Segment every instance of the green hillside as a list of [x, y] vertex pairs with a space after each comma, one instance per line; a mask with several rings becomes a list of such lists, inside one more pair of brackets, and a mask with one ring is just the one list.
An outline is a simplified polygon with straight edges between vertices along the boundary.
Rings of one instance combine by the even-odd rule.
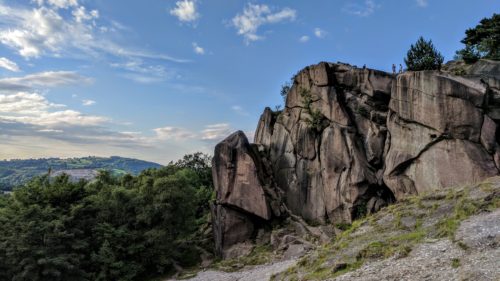
[[86, 169], [90, 170], [107, 170], [116, 175], [121, 175], [129, 173], [135, 175], [148, 168], [157, 168], [162, 166], [160, 164], [135, 159], [113, 156], [108, 158], [98, 157], [70, 158], [66, 159], [54, 158], [41, 159], [13, 160], [0, 161], [0, 190], [10, 190], [14, 187], [24, 184], [35, 176], [46, 174], [50, 168], [53, 172], [64, 170]]

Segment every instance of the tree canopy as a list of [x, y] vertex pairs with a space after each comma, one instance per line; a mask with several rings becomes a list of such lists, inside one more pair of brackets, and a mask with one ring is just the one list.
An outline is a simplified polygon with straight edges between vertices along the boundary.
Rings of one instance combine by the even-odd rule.
[[457, 51], [457, 56], [468, 63], [472, 63], [481, 58], [500, 60], [500, 14], [493, 14], [492, 18], [483, 18], [477, 26], [466, 30], [465, 32], [466, 36], [461, 42], [466, 45], [464, 49]]
[[429, 70], [439, 70], [443, 62], [444, 58], [435, 48], [431, 40], [427, 41], [422, 37], [420, 37], [415, 44], [411, 45], [406, 57], [404, 60], [408, 70], [412, 71]]
[[[211, 168], [209, 158], [201, 154], [186, 156], [183, 160], [158, 169], [149, 169], [136, 176], [113, 177], [109, 172], [103, 172], [92, 182], [81, 181], [73, 184], [65, 174], [56, 178], [40, 177], [17, 189], [10, 195], [0, 195], [0, 280], [140, 280], [168, 272], [175, 265], [188, 266], [198, 262], [200, 246], [211, 251], [211, 245], [201, 243], [201, 227], [208, 225], [208, 203], [213, 191], [211, 178], [206, 176]], [[203, 164], [197, 162], [201, 159]]]

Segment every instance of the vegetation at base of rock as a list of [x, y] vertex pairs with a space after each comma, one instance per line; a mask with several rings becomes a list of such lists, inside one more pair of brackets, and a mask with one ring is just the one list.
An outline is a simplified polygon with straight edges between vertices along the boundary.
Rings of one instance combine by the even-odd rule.
[[412, 44], [404, 60], [408, 70], [412, 71], [431, 70], [439, 70], [445, 58], [437, 51], [432, 42], [432, 40], [427, 41], [421, 36], [414, 45]]
[[0, 161], [0, 190], [10, 190], [15, 187], [22, 185], [30, 181], [33, 177], [42, 175], [47, 173], [50, 168], [54, 172], [63, 170], [68, 171], [78, 169], [85, 169], [90, 171], [97, 170], [106, 170], [117, 176], [122, 176], [128, 173], [135, 175], [146, 169], [153, 168], [158, 168], [162, 166], [155, 163], [134, 159], [113, 156], [108, 158], [98, 157], [69, 158], [67, 159], [54, 158], [40, 159], [28, 159], [24, 160], [16, 159], [5, 161]]
[[213, 265], [213, 268], [224, 271], [229, 272], [233, 272], [241, 269], [247, 266], [251, 266], [264, 264], [273, 261], [273, 256], [272, 247], [269, 245], [258, 245], [253, 248], [250, 254], [241, 257], [225, 260], [219, 261]]
[[210, 174], [209, 158], [201, 154], [193, 154], [159, 169], [149, 169], [136, 176], [113, 177], [109, 172], [103, 172], [92, 182], [81, 181], [74, 183], [65, 175], [51, 179], [47, 176], [36, 178], [22, 187], [15, 189], [11, 195], [0, 195], [0, 280], [141, 280], [171, 271], [174, 266], [191, 266], [199, 261], [200, 251], [212, 251], [212, 237], [206, 234], [208, 228], [208, 205], [213, 189]]
[[466, 45], [464, 48], [456, 52], [457, 58], [462, 59], [467, 63], [473, 63], [482, 58], [487, 59], [500, 60], [500, 14], [493, 14], [492, 18], [483, 18], [477, 26], [466, 30], [465, 34], [466, 34], [465, 38], [461, 42]]
[[[467, 245], [461, 241], [455, 241], [455, 233], [462, 221], [481, 212], [487, 212], [499, 208], [500, 186], [493, 187], [488, 181], [472, 186], [438, 191], [405, 198], [398, 203], [387, 207], [376, 213], [355, 221], [349, 226], [344, 224], [338, 225], [345, 229], [333, 242], [319, 247], [298, 261], [296, 266], [292, 267], [285, 272], [273, 276], [272, 280], [324, 280], [338, 276], [357, 269], [367, 262], [390, 258], [403, 258], [409, 255], [414, 247], [419, 244], [438, 239], [451, 239], [460, 249], [468, 249]], [[460, 259], [452, 259], [449, 264], [455, 268], [460, 266]]]

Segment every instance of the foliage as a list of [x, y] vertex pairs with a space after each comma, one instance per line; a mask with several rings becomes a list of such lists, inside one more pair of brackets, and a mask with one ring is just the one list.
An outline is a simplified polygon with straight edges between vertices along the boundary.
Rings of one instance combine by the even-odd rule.
[[285, 103], [289, 92], [290, 92], [292, 85], [291, 83], [287, 82], [281, 86], [281, 89], [280, 94], [283, 98]]
[[159, 169], [149, 169], [136, 176], [113, 177], [109, 172], [103, 171], [93, 182], [71, 182], [67, 175], [52, 178], [42, 176], [17, 189], [10, 195], [0, 196], [0, 280], [143, 280], [148, 277], [168, 272], [174, 265], [189, 266], [197, 263], [198, 251], [197, 237], [199, 226], [205, 222], [208, 210], [207, 203], [213, 189], [211, 179], [206, 175], [210, 169], [209, 158], [201, 154], [193, 154]]
[[466, 45], [466, 47], [456, 52], [456, 58], [459, 59], [463, 59], [465, 63], [470, 64], [474, 63], [480, 59], [481, 57], [481, 55], [479, 51], [475, 48], [469, 45]]
[[300, 90], [300, 94], [302, 98], [302, 101], [307, 112], [310, 116], [306, 121], [311, 128], [318, 132], [321, 132], [324, 128], [325, 124], [324, 123], [325, 116], [318, 110], [316, 110], [311, 107], [313, 102], [312, 96], [309, 90], [303, 88]]
[[408, 70], [412, 71], [431, 70], [440, 70], [441, 66], [443, 62], [444, 58], [435, 48], [431, 40], [427, 41], [421, 36], [414, 45], [412, 44], [404, 60]]
[[155, 163], [134, 159], [113, 156], [108, 158], [96, 157], [73, 158], [65, 159], [54, 158], [40, 159], [25, 159], [27, 160], [16, 159], [5, 161], [0, 161], [0, 190], [10, 190], [14, 187], [22, 185], [30, 181], [33, 177], [43, 175], [50, 169], [54, 172], [63, 170], [66, 171], [77, 169], [86, 169], [90, 171], [103, 169], [110, 171], [116, 175], [124, 175], [128, 173], [135, 175], [148, 168], [158, 168], [162, 166]]
[[477, 26], [466, 30], [465, 34], [466, 34], [465, 38], [461, 42], [466, 45], [464, 49], [457, 51], [457, 57], [462, 59], [467, 63], [472, 63], [476, 61], [480, 58], [500, 60], [500, 14], [493, 14], [492, 18], [483, 18]]

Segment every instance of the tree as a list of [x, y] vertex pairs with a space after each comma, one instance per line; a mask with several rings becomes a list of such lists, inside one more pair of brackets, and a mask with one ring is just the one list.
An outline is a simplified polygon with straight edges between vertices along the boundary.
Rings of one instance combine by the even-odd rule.
[[461, 42], [466, 45], [464, 49], [457, 51], [457, 57], [462, 59], [467, 63], [472, 63], [476, 61], [480, 58], [483, 58], [496, 60], [500, 60], [500, 14], [493, 14], [492, 18], [483, 18], [477, 26], [466, 30], [465, 34], [466, 34], [465, 38]]
[[290, 91], [292, 86], [291, 83], [287, 82], [285, 83], [281, 86], [281, 89], [280, 94], [283, 98], [285, 103], [286, 103], [286, 101], [288, 94]]
[[105, 170], [93, 181], [71, 182], [67, 175], [51, 178], [47, 175], [37, 178], [13, 191], [10, 195], [0, 195], [0, 280], [56, 280], [86, 281], [91, 280], [147, 280], [172, 270], [174, 264], [189, 266], [199, 262], [200, 247], [207, 251], [213, 247], [207, 242], [207, 236], [209, 207], [208, 203], [213, 193], [212, 180], [210, 176], [211, 157], [197, 152], [159, 169], [147, 169], [137, 176], [126, 175], [118, 179]]
[[443, 62], [444, 58], [435, 48], [431, 40], [427, 41], [421, 36], [415, 44], [415, 45], [412, 44], [408, 52], [407, 51], [407, 56], [404, 60], [408, 70], [414, 71], [429, 70], [440, 70], [441, 66]]

